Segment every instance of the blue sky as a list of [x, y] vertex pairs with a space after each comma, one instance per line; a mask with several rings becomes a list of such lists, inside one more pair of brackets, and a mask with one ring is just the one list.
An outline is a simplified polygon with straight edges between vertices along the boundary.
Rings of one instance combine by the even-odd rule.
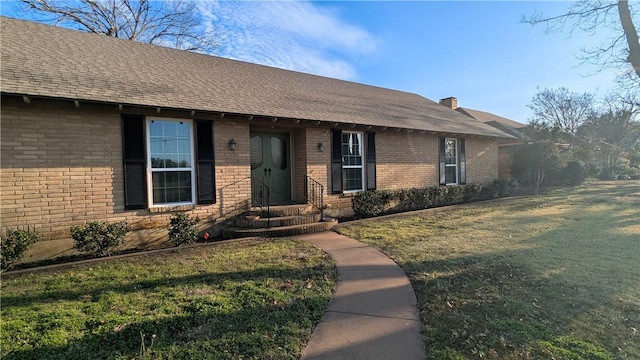
[[[199, 6], [204, 26], [212, 26], [217, 31], [221, 44], [215, 55], [298, 71], [416, 93], [435, 101], [448, 96], [457, 96], [460, 106], [490, 112], [524, 123], [533, 115], [527, 106], [539, 87], [556, 88], [563, 86], [575, 92], [589, 91], [604, 95], [613, 89], [615, 74], [611, 71], [597, 72], [596, 66], [581, 65], [576, 56], [584, 46], [596, 46], [605, 41], [610, 34], [600, 33], [591, 36], [580, 33], [543, 34], [543, 28], [520, 23], [521, 16], [538, 11], [551, 15], [561, 14], [570, 6], [570, 2], [484, 1], [410, 1], [406, 2], [350, 1], [279, 2], [275, 1], [200, 1]], [[16, 16], [10, 1], [2, 0], [2, 15]]]

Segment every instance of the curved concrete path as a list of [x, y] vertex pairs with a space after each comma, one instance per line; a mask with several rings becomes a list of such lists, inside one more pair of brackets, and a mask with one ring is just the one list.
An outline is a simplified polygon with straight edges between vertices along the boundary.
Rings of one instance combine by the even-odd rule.
[[385, 255], [377, 250], [351, 238], [329, 231], [293, 237], [305, 241], [325, 251], [333, 257], [338, 271], [338, 279], [335, 293], [328, 306], [327, 311], [313, 333], [309, 343], [300, 358], [304, 360], [327, 359], [404, 359], [425, 359], [425, 352], [421, 332], [421, 322], [416, 306], [416, 297], [407, 277], [398, 265]]

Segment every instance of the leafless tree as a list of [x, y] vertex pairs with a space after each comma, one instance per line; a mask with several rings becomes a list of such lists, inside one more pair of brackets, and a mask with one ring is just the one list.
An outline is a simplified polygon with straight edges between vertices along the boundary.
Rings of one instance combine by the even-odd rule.
[[606, 67], [616, 67], [624, 65], [627, 70], [623, 75], [629, 77], [632, 82], [640, 84], [640, 46], [638, 32], [635, 24], [639, 24], [640, 3], [635, 3], [624, 0], [617, 1], [595, 0], [582, 0], [572, 4], [566, 13], [553, 16], [548, 16], [541, 13], [536, 13], [529, 17], [523, 16], [521, 22], [533, 25], [544, 24], [546, 33], [568, 30], [570, 34], [577, 30], [586, 32], [594, 35], [599, 29], [606, 28], [612, 29], [616, 35], [607, 42], [596, 48], [582, 48], [581, 60], [585, 63], [600, 65], [600, 71]]
[[569, 136], [569, 142], [570, 148], [573, 148], [575, 135], [578, 127], [594, 114], [594, 95], [590, 93], [579, 93], [571, 92], [567, 89], [562, 87], [556, 90], [548, 89], [540, 90], [535, 94], [531, 102], [528, 106], [533, 111], [534, 115], [533, 120], [548, 124], [550, 127], [558, 129]]
[[130, 0], [80, 0], [76, 1], [54, 0], [20, 0], [34, 19], [47, 22], [51, 22], [58, 25], [119, 38], [127, 39], [185, 50], [209, 53], [216, 49], [217, 43], [212, 29], [203, 27], [200, 22], [196, 3], [192, 1], [180, 0], [155, 1], [145, 0], [134, 1]]

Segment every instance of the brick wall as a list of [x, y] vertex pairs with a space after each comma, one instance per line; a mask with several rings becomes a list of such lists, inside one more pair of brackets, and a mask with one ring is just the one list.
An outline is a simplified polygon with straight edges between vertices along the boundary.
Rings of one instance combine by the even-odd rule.
[[513, 162], [512, 152], [514, 145], [504, 145], [499, 147], [498, 151], [499, 161], [499, 178], [508, 178], [512, 177], [511, 173], [511, 169]]
[[[411, 132], [403, 131], [388, 130], [376, 132], [376, 153], [377, 189], [393, 190], [397, 189], [420, 188], [439, 185], [438, 136], [416, 131]], [[498, 155], [497, 144], [494, 140], [469, 136], [465, 141], [467, 168], [467, 182], [474, 182], [487, 183], [498, 177]], [[325, 202], [331, 205], [328, 213], [335, 216], [342, 215], [349, 215], [351, 210], [351, 196], [347, 194], [331, 194], [330, 151], [330, 134], [319, 129], [312, 130], [315, 144], [310, 142], [308, 146], [317, 146], [317, 142], [326, 141], [328, 151], [310, 157], [309, 169], [321, 175], [327, 185], [328, 193]]]
[[305, 185], [305, 178], [307, 166], [307, 146], [306, 129], [302, 128], [293, 130], [293, 155], [294, 157], [292, 161], [294, 168], [294, 177], [292, 182], [294, 193], [294, 200], [297, 202], [303, 202], [305, 197], [304, 191]]
[[494, 179], [498, 178], [498, 145], [497, 140], [488, 138], [470, 137], [465, 140], [466, 151], [467, 183], [475, 182], [476, 183], [486, 183], [490, 182]]
[[377, 177], [377, 189], [396, 189], [419, 188], [436, 185], [438, 184], [438, 137], [418, 132], [392, 131], [376, 132]]
[[[170, 213], [152, 213], [147, 210], [124, 211], [124, 190], [122, 163], [121, 116], [116, 105], [92, 105], [81, 103], [80, 108], [75, 108], [73, 102], [33, 99], [31, 104], [25, 104], [21, 98], [2, 97], [1, 122], [0, 222], [3, 229], [30, 227], [41, 233], [43, 241], [68, 237], [69, 226], [93, 220], [115, 221], [127, 220], [133, 229], [166, 226]], [[245, 206], [250, 193], [249, 168], [249, 126], [244, 122], [231, 120], [215, 120], [214, 126], [216, 161], [216, 187], [218, 200], [215, 205], [196, 206], [187, 213], [208, 221], [229, 215], [238, 207]], [[229, 138], [235, 138], [238, 145], [235, 151], [228, 150]], [[175, 117], [181, 114], [162, 113], [158, 115], [151, 113], [155, 116]]]
[[[124, 211], [124, 183], [122, 163], [121, 112], [116, 105], [82, 104], [76, 109], [73, 102], [35, 99], [27, 105], [18, 97], [3, 96], [1, 114], [0, 222], [3, 229], [30, 226], [43, 235], [43, 240], [68, 237], [69, 226], [93, 220], [117, 221], [126, 220], [134, 228], [166, 227], [171, 213], [145, 210]], [[257, 124], [242, 116], [208, 117], [214, 121], [214, 139], [216, 166], [216, 205], [188, 207], [188, 213], [208, 222], [228, 218], [247, 208], [250, 200], [250, 129]], [[438, 137], [428, 133], [389, 130], [376, 132], [377, 189], [397, 189], [438, 185]], [[325, 203], [330, 206], [328, 214], [343, 214], [351, 210], [351, 198], [347, 195], [331, 193], [331, 127], [295, 123], [279, 125], [282, 131], [291, 131], [293, 144], [293, 199], [300, 202], [304, 196], [304, 174], [308, 175], [325, 186]], [[494, 140], [468, 136], [466, 142], [467, 182], [488, 182], [498, 177], [498, 147]], [[175, 118], [193, 118], [189, 112], [162, 110], [158, 115], [153, 109], [125, 108], [122, 113]], [[228, 144], [232, 138], [237, 142], [236, 150], [230, 150]], [[194, 118], [207, 119], [207, 115], [197, 114]], [[324, 152], [318, 149], [318, 143], [324, 143]]]

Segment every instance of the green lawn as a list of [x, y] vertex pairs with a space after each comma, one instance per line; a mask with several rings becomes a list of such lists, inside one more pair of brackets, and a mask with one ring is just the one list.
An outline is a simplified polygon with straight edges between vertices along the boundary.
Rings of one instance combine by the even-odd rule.
[[372, 245], [392, 257], [406, 272], [416, 292], [423, 325], [423, 335], [429, 359], [640, 359], [640, 183], [636, 181], [591, 183], [576, 188], [555, 190], [544, 196], [509, 199], [493, 203], [479, 203], [406, 217], [392, 218], [342, 225], [338, 231]]
[[336, 273], [332, 260], [323, 252], [303, 243], [286, 240], [237, 242], [218, 246], [181, 249], [167, 253], [109, 261], [62, 270], [19, 275], [3, 275], [1, 298], [1, 355], [2, 359], [205, 359], [293, 359], [299, 356], [310, 336], [313, 326], [320, 320], [332, 295]]

